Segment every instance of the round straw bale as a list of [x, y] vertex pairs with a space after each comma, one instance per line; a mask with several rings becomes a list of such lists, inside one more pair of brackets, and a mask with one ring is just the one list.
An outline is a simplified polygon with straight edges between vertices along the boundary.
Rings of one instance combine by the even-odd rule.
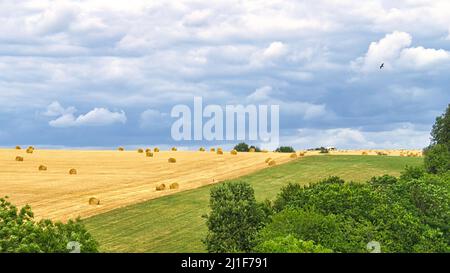
[[89, 205], [100, 205], [100, 200], [98, 198], [92, 197], [90, 198], [89, 199]]
[[276, 165], [276, 161], [274, 160], [270, 160], [268, 163], [269, 166], [273, 166]]
[[205, 148], [204, 147], [200, 147], [199, 150], [199, 151], [204, 152], [205, 150]]
[[178, 189], [179, 188], [179, 184], [175, 182], [175, 183], [170, 184], [169, 188], [172, 189]]
[[160, 151], [159, 148], [155, 147], [154, 150], [154, 152], [159, 152]]
[[265, 163], [267, 163], [273, 159], [269, 157], [269, 159], [268, 157], [265, 161]]
[[124, 148], [122, 147], [118, 147], [118, 151], [124, 151]]
[[299, 155], [301, 157], [305, 155], [305, 152], [300, 152]]
[[70, 175], [76, 175], [77, 174], [77, 170], [75, 169], [70, 169], [69, 172]]
[[255, 152], [255, 148], [251, 148], [250, 147], [249, 152]]
[[169, 158], [168, 161], [170, 163], [176, 163], [176, 159], [174, 158]]
[[147, 151], [146, 154], [147, 157], [153, 157], [153, 153], [151, 151]]
[[230, 151], [230, 154], [235, 155], [237, 155], [237, 150], [234, 149]]
[[166, 185], [163, 183], [156, 186], [156, 191], [162, 191], [166, 189]]
[[177, 148], [176, 147], [172, 147], [171, 150], [172, 151], [177, 151]]
[[290, 158], [297, 158], [297, 154], [295, 153], [291, 153]]
[[17, 150], [21, 150], [21, 147], [20, 146], [16, 146], [15, 149]]
[[40, 165], [38, 169], [40, 171], [46, 171], [47, 169], [47, 167], [43, 165]]
[[221, 150], [217, 150], [217, 154], [219, 155], [223, 155], [223, 151]]
[[22, 162], [23, 160], [24, 162], [24, 158], [20, 156], [16, 156], [15, 160], [18, 161]]
[[210, 152], [215, 152], [215, 148], [210, 148]]
[[143, 153], [144, 151], [144, 150], [140, 148], [136, 151], [139, 153]]

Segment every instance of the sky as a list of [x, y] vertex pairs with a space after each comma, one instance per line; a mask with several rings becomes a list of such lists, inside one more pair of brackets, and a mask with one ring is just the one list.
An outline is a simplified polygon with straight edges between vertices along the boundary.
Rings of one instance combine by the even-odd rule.
[[429, 133], [436, 116], [442, 114], [450, 101], [450, 2], [445, 0], [361, 1], [357, 0], [265, 1], [110, 1], [91, 0], [25, 1], [0, 0], [0, 146], [33, 145], [44, 147], [95, 147], [179, 145], [187, 148], [222, 144], [196, 141], [178, 143], [171, 138], [170, 127], [175, 120], [169, 114], [175, 104], [192, 105], [194, 96], [202, 97], [205, 104], [273, 104], [280, 105], [280, 143], [300, 149], [322, 146], [334, 146], [345, 149], [393, 148], [421, 148], [429, 144]]

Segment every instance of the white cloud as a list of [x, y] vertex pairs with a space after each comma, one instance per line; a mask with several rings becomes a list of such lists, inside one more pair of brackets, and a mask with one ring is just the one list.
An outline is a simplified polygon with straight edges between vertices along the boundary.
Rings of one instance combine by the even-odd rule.
[[257, 101], [266, 100], [270, 99], [270, 94], [272, 91], [272, 87], [270, 86], [263, 86], [263, 87], [256, 89], [254, 92], [247, 96], [247, 98], [250, 102], [253, 101]]
[[378, 70], [380, 65], [384, 63], [384, 70], [405, 69], [420, 69], [425, 68], [443, 61], [450, 61], [450, 54], [447, 50], [439, 49], [425, 48], [421, 46], [417, 47], [409, 47], [412, 43], [412, 36], [408, 33], [396, 31], [389, 34], [377, 42], [373, 42], [371, 43], [367, 52], [364, 57], [360, 57], [351, 64], [356, 71], [365, 73]]
[[87, 126], [103, 126], [110, 125], [116, 123], [126, 123], [127, 119], [124, 111], [116, 112], [112, 112], [105, 108], [95, 108], [89, 112], [83, 115], [75, 116], [76, 109], [72, 107], [65, 109], [57, 102], [54, 102], [47, 107], [47, 112], [44, 113], [45, 116], [60, 116], [53, 120], [49, 121], [49, 125], [53, 127], [64, 127]]
[[277, 58], [286, 54], [287, 50], [286, 46], [281, 42], [277, 41], [278, 42], [273, 42], [264, 50], [263, 55], [266, 58], [270, 59]]
[[160, 111], [153, 109], [148, 109], [141, 113], [140, 118], [140, 127], [143, 128], [161, 128], [167, 125], [170, 120], [167, 113], [161, 113]]
[[437, 64], [441, 62], [450, 60], [450, 54], [448, 51], [441, 49], [438, 50], [434, 49], [430, 49], [424, 48], [420, 46], [420, 47], [411, 48], [407, 48], [403, 49], [400, 55], [399, 62], [406, 66], [411, 66], [418, 68], [422, 68]]
[[264, 86], [257, 89], [252, 93], [246, 97], [246, 101], [251, 104], [258, 103], [263, 103], [273, 105], [280, 105], [280, 112], [287, 116], [297, 116], [301, 117], [306, 120], [309, 120], [317, 118], [322, 117], [328, 114], [326, 108], [326, 104], [316, 104], [308, 102], [298, 101], [287, 101], [279, 99], [276, 94], [273, 94], [273, 88], [270, 86]]
[[67, 115], [74, 114], [76, 111], [77, 110], [73, 107], [63, 108], [59, 102], [55, 101], [48, 106], [46, 112], [43, 113], [44, 116], [53, 117], [63, 115]]
[[412, 124], [399, 125], [397, 129], [382, 131], [365, 131], [355, 128], [337, 128], [320, 130], [318, 129], [299, 129], [297, 135], [281, 138], [281, 142], [302, 149], [324, 146], [335, 146], [341, 149], [375, 149], [379, 148], [388, 149], [421, 149], [429, 144], [429, 131], [424, 131], [416, 129]]

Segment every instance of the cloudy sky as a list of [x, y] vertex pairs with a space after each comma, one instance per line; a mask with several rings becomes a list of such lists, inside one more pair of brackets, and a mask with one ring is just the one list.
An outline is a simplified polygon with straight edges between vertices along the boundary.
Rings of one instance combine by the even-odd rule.
[[[450, 99], [450, 2], [445, 0], [363, 1], [356, 0], [266, 1], [138, 1], [63, 0], [53, 1], [24, 1], [0, 0], [0, 146], [26, 145], [30, 144], [55, 147], [103, 147], [174, 144], [170, 134], [171, 119], [170, 110], [176, 104], [192, 104], [193, 96], [202, 96], [205, 104], [280, 104], [281, 143], [306, 148], [321, 145], [335, 145], [342, 148], [420, 148], [428, 144], [430, 130], [435, 117], [443, 112]], [[206, 143], [193, 142], [179, 144], [187, 146], [209, 145]], [[385, 69], [379, 70], [380, 63], [385, 63]]]

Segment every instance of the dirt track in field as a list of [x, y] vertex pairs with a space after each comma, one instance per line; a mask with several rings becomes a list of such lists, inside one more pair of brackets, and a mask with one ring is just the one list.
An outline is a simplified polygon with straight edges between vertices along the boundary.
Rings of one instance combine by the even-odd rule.
[[[290, 154], [276, 153], [240, 153], [233, 155], [226, 151], [221, 156], [213, 152], [162, 151], [154, 154], [153, 159], [135, 151], [77, 151], [55, 150], [36, 150], [30, 155], [24, 150], [0, 149], [0, 197], [9, 196], [9, 201], [18, 206], [27, 204], [31, 205], [37, 219], [46, 218], [65, 221], [69, 219], [79, 217], [87, 217], [114, 209], [181, 191], [192, 189], [248, 174], [268, 167], [264, 160], [269, 157], [276, 160], [278, 165], [292, 160]], [[174, 182], [179, 183], [180, 189], [174, 190], [155, 191], [156, 185], [164, 182], [167, 186]], [[89, 197], [96, 197], [102, 203], [98, 206], [88, 204]], [[169, 156], [176, 158], [177, 163], [168, 163]], [[73, 168], [77, 170], [77, 175], [69, 175], [69, 170]], [[48, 169], [44, 171], [38, 171], [39, 165], [45, 165]], [[23, 162], [14, 161], [17, 155], [24, 158]]]

